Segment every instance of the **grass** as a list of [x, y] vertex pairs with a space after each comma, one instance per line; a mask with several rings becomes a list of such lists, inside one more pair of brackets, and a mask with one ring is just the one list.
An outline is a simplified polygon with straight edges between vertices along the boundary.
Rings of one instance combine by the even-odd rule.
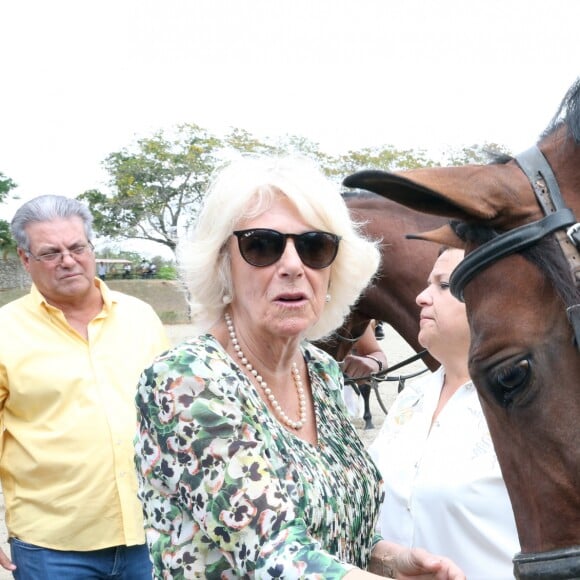
[[[185, 324], [189, 323], [187, 312], [187, 304], [182, 286], [178, 281], [168, 280], [151, 280], [135, 279], [133, 280], [115, 280], [107, 281], [107, 285], [112, 289], [134, 296], [150, 304], [154, 309], [164, 324]], [[0, 307], [28, 293], [29, 289], [0, 289]]]

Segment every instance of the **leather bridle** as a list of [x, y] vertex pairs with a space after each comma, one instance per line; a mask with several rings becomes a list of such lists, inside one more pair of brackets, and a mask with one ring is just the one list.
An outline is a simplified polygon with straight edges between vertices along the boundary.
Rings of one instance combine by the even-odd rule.
[[337, 331], [336, 331], [332, 334], [341, 342], [345, 342], [351, 344], [355, 344], [361, 339], [364, 334], [365, 330], [366, 331], [366, 327], [361, 334], [355, 337], [347, 337], [342, 335]]
[[[458, 300], [464, 301], [463, 293], [466, 285], [476, 274], [504, 257], [518, 252], [535, 244], [553, 232], [569, 266], [571, 274], [577, 286], [580, 282], [580, 226], [573, 212], [565, 206], [557, 181], [549, 164], [538, 147], [535, 146], [516, 157], [516, 161], [529, 180], [535, 195], [545, 214], [543, 218], [501, 234], [469, 253], [455, 269], [450, 278], [450, 290]], [[580, 304], [575, 304], [567, 307], [566, 312], [574, 331], [577, 346], [580, 350]]]

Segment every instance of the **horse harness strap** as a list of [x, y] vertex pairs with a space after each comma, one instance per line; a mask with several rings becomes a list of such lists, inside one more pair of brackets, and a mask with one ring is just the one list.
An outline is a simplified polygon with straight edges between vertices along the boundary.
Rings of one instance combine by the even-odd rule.
[[568, 209], [562, 209], [538, 221], [527, 224], [504, 233], [479, 247], [464, 258], [452, 273], [450, 280], [450, 288], [453, 295], [460, 301], [464, 302], [463, 291], [465, 286], [479, 271], [498, 261], [504, 257], [522, 250], [536, 243], [547, 235], [557, 230], [575, 223], [574, 214]]
[[[536, 197], [546, 216], [565, 208], [565, 204], [555, 176], [547, 160], [538, 147], [534, 146], [516, 157], [516, 161], [529, 180]], [[580, 235], [580, 223], [577, 222], [569, 226], [565, 233], [563, 229], [555, 231], [555, 237], [568, 263], [573, 278], [577, 286], [580, 284], [580, 262], [579, 257]], [[577, 346], [580, 350], [580, 303], [568, 306], [566, 311], [568, 319], [573, 328]]]
[[[516, 157], [516, 161], [528, 178], [536, 197], [546, 216], [566, 207], [554, 174], [548, 162], [538, 147], [534, 146]], [[555, 232], [555, 236], [563, 253], [567, 260], [573, 277], [577, 285], [580, 283], [580, 263], [578, 251], [580, 244], [580, 223], [574, 223], [566, 231], [562, 230]]]
[[544, 580], [548, 578], [572, 579], [580, 577], [580, 546], [573, 546], [568, 548], [561, 548], [545, 552], [535, 553], [519, 553], [513, 558], [515, 579], [524, 578], [531, 580]]
[[[370, 375], [352, 378], [345, 375], [345, 381], [356, 383], [368, 380], [378, 381], [391, 380], [390, 378], [387, 378], [387, 375], [422, 358], [428, 353], [427, 349], [423, 349], [415, 354], [392, 366], [370, 374]], [[398, 377], [392, 380], [399, 380], [402, 378], [406, 379], [411, 377]], [[421, 373], [429, 369], [421, 370]]]
[[[545, 214], [544, 218], [501, 234], [479, 247], [464, 258], [452, 273], [450, 280], [450, 291], [459, 300], [464, 302], [463, 293], [464, 287], [478, 272], [506, 256], [520, 251], [536, 243], [544, 237], [553, 233], [566, 259], [576, 285], [580, 285], [580, 226], [571, 210], [566, 207], [554, 174], [548, 162], [538, 147], [534, 146], [516, 157], [516, 161], [529, 180], [536, 197]], [[574, 330], [577, 345], [580, 350], [580, 304], [574, 304], [566, 309], [568, 318]]]
[[336, 336], [340, 341], [354, 344], [360, 340], [364, 334], [365, 330], [366, 332], [366, 327], [365, 329], [359, 336], [353, 337], [347, 337], [343, 335], [336, 331], [334, 332], [334, 336]]

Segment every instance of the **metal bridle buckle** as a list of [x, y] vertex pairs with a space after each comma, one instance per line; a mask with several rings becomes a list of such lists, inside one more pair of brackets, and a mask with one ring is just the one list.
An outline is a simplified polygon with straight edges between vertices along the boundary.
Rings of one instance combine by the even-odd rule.
[[580, 228], [580, 222], [577, 222], [566, 230], [567, 237], [576, 247], [580, 247], [580, 236], [579, 232]]

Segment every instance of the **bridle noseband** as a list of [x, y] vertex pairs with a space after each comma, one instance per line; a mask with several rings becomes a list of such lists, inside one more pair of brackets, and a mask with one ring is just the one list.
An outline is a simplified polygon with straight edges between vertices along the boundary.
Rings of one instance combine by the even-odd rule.
[[[501, 234], [477, 248], [463, 259], [450, 276], [450, 290], [457, 299], [464, 302], [463, 289], [471, 279], [482, 270], [506, 256], [516, 253], [535, 244], [547, 235], [554, 233], [557, 241], [567, 261], [576, 286], [580, 283], [580, 255], [578, 249], [580, 245], [580, 224], [576, 220], [574, 213], [566, 207], [554, 174], [548, 162], [538, 147], [535, 146], [516, 157], [516, 161], [529, 180], [535, 195], [545, 214], [544, 218]], [[575, 304], [566, 308], [568, 318], [573, 328], [577, 345], [580, 350], [580, 304]]]

